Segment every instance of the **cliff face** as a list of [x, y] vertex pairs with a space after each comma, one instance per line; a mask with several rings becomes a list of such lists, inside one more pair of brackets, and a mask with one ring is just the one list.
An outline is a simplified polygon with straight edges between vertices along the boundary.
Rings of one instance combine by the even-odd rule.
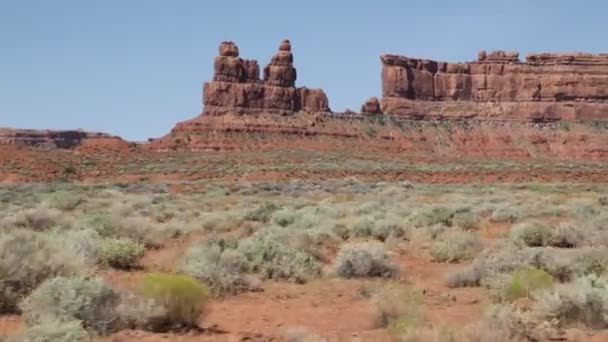
[[124, 149], [129, 147], [129, 143], [119, 137], [103, 133], [90, 132], [79, 130], [44, 130], [20, 129], [0, 128], [0, 144], [35, 147], [67, 149], [82, 148], [101, 148]]
[[304, 87], [296, 88], [295, 83], [297, 76], [296, 70], [293, 65], [293, 55], [291, 51], [291, 44], [287, 39], [280, 43], [278, 52], [273, 56], [270, 62], [263, 70], [263, 79], [260, 79], [260, 69], [257, 61], [239, 58], [239, 48], [232, 42], [221, 42], [219, 49], [219, 56], [215, 58], [213, 81], [204, 84], [203, 93], [204, 114], [215, 115], [221, 115], [229, 113], [248, 114], [267, 113], [285, 115], [301, 111], [312, 113], [330, 111], [327, 97], [321, 89], [311, 89]]
[[418, 119], [449, 118], [471, 118], [546, 122], [544, 121], [608, 120], [608, 54], [586, 54], [582, 53], [562, 54], [541, 53], [528, 55], [525, 63], [519, 60], [519, 54], [515, 52], [496, 51], [491, 53], [480, 51], [477, 61], [466, 63], [449, 63], [391, 55], [382, 55], [382, 93], [381, 107], [383, 112]]

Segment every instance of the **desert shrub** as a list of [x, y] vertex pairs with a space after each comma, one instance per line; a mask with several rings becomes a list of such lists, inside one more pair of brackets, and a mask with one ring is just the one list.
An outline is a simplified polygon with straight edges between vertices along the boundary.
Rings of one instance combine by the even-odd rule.
[[463, 230], [475, 230], [479, 228], [480, 220], [479, 216], [471, 212], [464, 212], [460, 213], [456, 213], [452, 220], [452, 225]]
[[145, 248], [143, 244], [139, 242], [126, 238], [106, 238], [101, 241], [99, 248], [99, 259], [100, 263], [118, 269], [130, 269], [136, 266], [139, 260], [145, 253]]
[[58, 276], [68, 276], [80, 273], [87, 268], [87, 262], [79, 255], [71, 254], [69, 250], [66, 250], [56, 237], [50, 237], [42, 233], [36, 233], [25, 230], [18, 230], [13, 232], [0, 233], [0, 313], [15, 312], [17, 308], [17, 304], [20, 299], [29, 293], [46, 279]]
[[305, 252], [298, 250], [292, 246], [278, 233], [274, 230], [269, 229], [256, 232], [253, 236], [241, 241], [236, 251], [244, 257], [246, 269], [251, 272], [260, 273], [262, 277], [272, 279], [290, 279], [299, 282], [304, 282], [319, 275], [321, 267], [320, 262], [313, 256]]
[[83, 202], [84, 198], [79, 194], [67, 191], [58, 191], [53, 193], [49, 199], [50, 206], [57, 209], [64, 211], [71, 211], [75, 209]]
[[388, 255], [383, 245], [379, 243], [362, 243], [360, 244], [352, 244], [343, 246], [339, 252], [335, 262], [335, 270], [340, 276], [348, 278], [355, 277], [391, 277], [395, 275], [398, 270], [396, 266], [390, 262]]
[[95, 213], [83, 219], [83, 225], [94, 230], [102, 237], [117, 237], [118, 233], [118, 225], [114, 222], [115, 220], [110, 215], [103, 213]]
[[571, 248], [580, 247], [585, 241], [585, 232], [578, 227], [571, 224], [565, 223], [561, 223], [555, 228], [551, 234], [548, 244], [552, 246], [564, 248]]
[[292, 224], [296, 219], [296, 214], [294, 210], [285, 208], [285, 209], [278, 210], [273, 213], [271, 217], [272, 221], [278, 225], [284, 227], [285, 227]]
[[244, 216], [245, 220], [261, 222], [268, 222], [274, 212], [280, 209], [279, 206], [271, 202], [266, 202], [259, 205], [253, 209], [247, 212]]
[[533, 247], [546, 246], [551, 238], [552, 234], [551, 230], [544, 224], [540, 222], [534, 221], [518, 224], [513, 227], [511, 231], [510, 236], [513, 241], [520, 241], [529, 247]]
[[236, 293], [247, 289], [248, 285], [243, 273], [246, 266], [241, 259], [244, 257], [235, 250], [237, 245], [224, 244], [224, 240], [219, 240], [194, 245], [188, 248], [181, 262], [180, 271], [192, 276], [207, 284], [215, 294], [227, 293]]
[[481, 244], [477, 235], [470, 232], [452, 231], [441, 236], [440, 240], [433, 243], [430, 251], [433, 261], [440, 262], [455, 262], [472, 258], [477, 251], [481, 248]]
[[435, 207], [425, 208], [418, 211], [413, 214], [410, 218], [412, 224], [417, 227], [427, 227], [432, 226], [438, 224], [443, 224], [447, 226], [452, 226], [452, 220], [455, 214], [455, 210], [444, 206], [437, 206]]
[[361, 237], [368, 237], [372, 235], [372, 231], [374, 227], [374, 221], [372, 217], [367, 216], [363, 216], [355, 220], [349, 230], [348, 236]]
[[389, 326], [398, 319], [412, 323], [420, 318], [420, 307], [423, 299], [421, 293], [416, 290], [400, 284], [391, 282], [385, 285], [376, 299], [376, 307], [378, 316], [377, 321], [378, 325], [384, 327]]
[[118, 322], [114, 309], [118, 302], [119, 296], [117, 292], [100, 278], [89, 279], [77, 277], [58, 277], [45, 281], [19, 304], [26, 323], [31, 326], [48, 323], [67, 323], [75, 320], [82, 321], [83, 326], [100, 334], [110, 333], [116, 326]]
[[139, 329], [147, 331], [160, 332], [167, 329], [169, 319], [167, 310], [160, 304], [151, 298], [146, 298], [129, 293], [124, 293], [121, 297], [120, 302], [116, 308], [116, 312], [121, 322], [122, 328]]
[[481, 277], [479, 270], [472, 266], [468, 266], [460, 270], [454, 271], [447, 274], [446, 279], [446, 284], [450, 287], [454, 288], [459, 287], [475, 287], [480, 285]]
[[373, 237], [381, 241], [384, 241], [390, 237], [394, 237], [398, 238], [403, 237], [406, 233], [406, 229], [401, 223], [398, 217], [389, 216], [379, 220], [372, 225], [371, 234]]
[[497, 208], [494, 210], [490, 217], [490, 221], [497, 223], [515, 223], [523, 217], [523, 213], [521, 208], [516, 206], [505, 205]]
[[19, 342], [82, 342], [93, 341], [93, 339], [83, 327], [80, 321], [76, 320], [66, 322], [47, 322], [27, 328], [24, 333], [8, 341]]
[[30, 229], [34, 231], [43, 231], [49, 229], [58, 224], [60, 220], [61, 213], [56, 210], [50, 209], [40, 205], [39, 207], [22, 211], [22, 212], [17, 213], [14, 219], [14, 227]]
[[483, 319], [470, 330], [465, 336], [465, 341], [470, 342], [485, 342], [489, 341], [496, 342], [529, 341], [537, 341], [542, 340], [543, 329], [527, 314], [511, 303], [507, 305], [498, 305], [493, 307], [485, 314]]
[[532, 267], [524, 267], [514, 272], [505, 290], [505, 299], [512, 301], [519, 298], [525, 297], [529, 297], [532, 291], [549, 288], [553, 287], [553, 279], [550, 274], [542, 270]]
[[557, 319], [564, 323], [573, 322], [581, 322], [595, 328], [604, 329], [608, 326], [608, 282], [605, 278], [601, 278], [594, 275], [590, 275], [578, 278], [570, 283], [558, 285], [555, 288], [546, 290], [535, 294], [536, 303], [533, 309], [535, 314], [544, 319]]
[[205, 312], [207, 308], [209, 296], [207, 287], [202, 284], [192, 277], [185, 275], [181, 275], [157, 273], [152, 273], [144, 276], [141, 283], [141, 292], [144, 297], [152, 299], [166, 310], [166, 329], [189, 327], [198, 327], [198, 321]]

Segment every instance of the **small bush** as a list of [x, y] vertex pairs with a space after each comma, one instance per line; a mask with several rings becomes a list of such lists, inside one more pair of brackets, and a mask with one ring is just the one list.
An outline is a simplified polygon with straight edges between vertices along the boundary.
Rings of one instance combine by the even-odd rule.
[[391, 263], [383, 245], [378, 243], [362, 243], [343, 246], [340, 250], [336, 259], [335, 266], [335, 270], [340, 276], [348, 278], [355, 277], [393, 277], [397, 272], [397, 267]]
[[283, 334], [283, 341], [288, 342], [328, 342], [328, 340], [317, 335], [312, 332], [308, 329], [303, 327], [290, 327], [285, 330]]
[[67, 191], [58, 191], [53, 194], [50, 199], [50, 206], [57, 209], [64, 211], [71, 211], [75, 209], [83, 202], [83, 198], [81, 195]]
[[523, 214], [521, 208], [512, 206], [503, 206], [495, 209], [490, 217], [490, 220], [495, 223], [514, 223], [518, 221], [522, 218]]
[[182, 260], [180, 270], [200, 280], [209, 286], [215, 294], [230, 293], [236, 293], [248, 289], [248, 285], [243, 273], [245, 267], [243, 257], [235, 249], [237, 246], [228, 247], [219, 242], [214, 241], [205, 243], [193, 245], [187, 250]]
[[245, 214], [244, 219], [250, 221], [264, 222], [268, 222], [274, 212], [281, 208], [275, 204], [270, 202], [266, 202], [249, 211], [249, 212]]
[[49, 229], [58, 224], [61, 214], [56, 210], [49, 209], [45, 207], [41, 206], [33, 209], [29, 209], [19, 213], [17, 213], [14, 223], [16, 227], [30, 229], [34, 231], [44, 231]]
[[296, 219], [296, 214], [294, 210], [292, 209], [280, 209], [282, 210], [275, 211], [272, 215], [271, 217], [273, 222], [282, 227], [285, 227], [292, 224]]
[[427, 227], [432, 226], [438, 224], [442, 224], [448, 226], [452, 226], [452, 220], [454, 216], [455, 212], [453, 209], [443, 206], [434, 207], [423, 209], [413, 214], [413, 215], [410, 219], [414, 226], [419, 227]]
[[533, 309], [536, 315], [544, 319], [557, 319], [564, 323], [573, 322], [582, 322], [593, 328], [604, 329], [608, 327], [608, 282], [605, 278], [600, 278], [594, 275], [589, 275], [575, 280], [571, 283], [561, 285], [535, 294], [536, 303]]
[[72, 254], [57, 239], [51, 238], [42, 233], [36, 233], [25, 230], [19, 230], [0, 234], [0, 313], [10, 313], [16, 311], [18, 301], [33, 290], [46, 279], [58, 276], [67, 276], [81, 273], [88, 265], [81, 255]]
[[136, 266], [139, 260], [145, 253], [145, 249], [144, 245], [136, 241], [126, 238], [107, 238], [101, 241], [99, 249], [99, 260], [102, 264], [119, 269], [130, 269]]
[[75, 277], [71, 278], [57, 277], [44, 282], [25, 299], [20, 305], [25, 321], [28, 325], [35, 325], [53, 323], [67, 323], [76, 320], [81, 321], [84, 327], [95, 331], [100, 334], [107, 334], [113, 331], [118, 322], [114, 309], [118, 302], [119, 296], [116, 291], [99, 278], [89, 279]]
[[480, 220], [479, 216], [473, 213], [469, 212], [459, 213], [455, 214], [452, 221], [452, 225], [463, 230], [475, 230], [479, 228]]
[[513, 274], [507, 287], [505, 290], [505, 296], [507, 300], [512, 301], [524, 297], [529, 297], [532, 291], [549, 288], [553, 287], [553, 279], [550, 274], [542, 270], [532, 267], [524, 267]]
[[430, 251], [433, 261], [440, 262], [455, 262], [472, 258], [476, 252], [480, 250], [481, 244], [476, 234], [469, 232], [452, 231], [442, 236], [440, 240], [433, 243]]
[[395, 321], [400, 319], [409, 321], [418, 320], [420, 313], [420, 306], [423, 300], [422, 296], [418, 291], [397, 283], [388, 283], [382, 290], [377, 297], [376, 307], [378, 311], [378, 325], [384, 327], [389, 326]]
[[313, 256], [303, 251], [298, 250], [293, 247], [277, 232], [271, 229], [260, 231], [248, 238], [241, 241], [236, 251], [244, 257], [246, 268], [249, 272], [260, 273], [264, 278], [275, 279], [290, 279], [299, 282], [304, 282], [319, 275], [321, 268], [320, 262]]
[[510, 304], [506, 305], [499, 305], [492, 308], [486, 313], [484, 317], [478, 324], [474, 325], [472, 330], [466, 336], [465, 341], [472, 342], [485, 342], [489, 341], [496, 342], [529, 341], [544, 341], [545, 339], [541, 338], [543, 332], [534, 321], [530, 318], [528, 314], [522, 311], [514, 305]]
[[144, 276], [141, 285], [141, 291], [144, 296], [152, 299], [166, 310], [167, 315], [166, 328], [168, 330], [178, 328], [193, 328], [198, 327], [198, 321], [205, 312], [208, 303], [209, 295], [207, 287], [202, 284], [190, 276], [158, 273], [152, 273]]
[[480, 285], [481, 277], [479, 270], [472, 266], [468, 266], [461, 270], [450, 272], [446, 277], [446, 284], [450, 287], [454, 288], [459, 287], [476, 287]]
[[10, 341], [16, 342], [80, 342], [93, 341], [93, 339], [82, 326], [81, 321], [73, 320], [75, 321], [63, 322], [46, 322], [29, 328], [21, 335]]
[[510, 235], [513, 241], [522, 241], [526, 245], [530, 247], [535, 247], [546, 246], [550, 240], [552, 236], [552, 232], [547, 226], [542, 223], [533, 221], [519, 224], [512, 228]]
[[549, 245], [562, 248], [573, 248], [582, 246], [585, 240], [585, 232], [581, 229], [574, 225], [565, 223], [561, 223], [552, 233], [550, 238], [548, 242]]

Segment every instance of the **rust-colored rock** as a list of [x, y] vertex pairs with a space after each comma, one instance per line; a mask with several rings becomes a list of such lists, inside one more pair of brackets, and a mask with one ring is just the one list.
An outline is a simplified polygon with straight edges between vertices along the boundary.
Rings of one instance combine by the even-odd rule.
[[46, 130], [22, 129], [0, 128], [0, 144], [37, 147], [46, 148], [70, 149], [84, 145], [91, 144], [119, 149], [128, 148], [129, 143], [119, 137], [110, 135], [105, 133], [91, 132], [80, 130]]
[[582, 53], [560, 54], [545, 53], [528, 55], [525, 62], [520, 62], [518, 52], [495, 51], [491, 52], [479, 51], [477, 61], [466, 63], [445, 63], [393, 55], [380, 56], [383, 64], [382, 77], [383, 97], [381, 101], [382, 110], [387, 113], [420, 119], [427, 118], [466, 118], [533, 121], [578, 120], [608, 120], [608, 54], [590, 54]]
[[313, 113], [330, 111], [327, 97], [321, 89], [295, 88], [296, 70], [293, 66], [293, 55], [291, 51], [291, 44], [287, 39], [280, 43], [278, 50], [264, 70], [264, 79], [260, 80], [260, 68], [257, 60], [250, 60], [239, 58], [239, 48], [232, 42], [221, 42], [219, 49], [219, 56], [215, 58], [213, 82], [204, 83], [203, 92], [204, 114], [219, 115], [230, 113], [245, 114], [257, 114], [262, 113], [286, 115], [301, 111]]
[[381, 111], [380, 101], [375, 97], [371, 97], [362, 105], [361, 110], [361, 114], [373, 115], [374, 114], [379, 114], [383, 111]]

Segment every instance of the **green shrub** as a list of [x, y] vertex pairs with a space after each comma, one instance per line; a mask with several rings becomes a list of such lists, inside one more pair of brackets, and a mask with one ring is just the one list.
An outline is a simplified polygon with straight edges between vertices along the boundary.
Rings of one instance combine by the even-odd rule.
[[510, 235], [513, 241], [522, 241], [526, 245], [530, 247], [534, 247], [547, 246], [552, 236], [552, 232], [544, 223], [533, 221], [519, 224], [513, 227], [511, 231]]
[[272, 202], [266, 202], [262, 204], [251, 210], [245, 214], [244, 219], [250, 221], [264, 222], [268, 222], [274, 212], [281, 208]]
[[440, 240], [433, 243], [430, 251], [433, 261], [440, 262], [456, 262], [472, 258], [476, 252], [480, 250], [481, 244], [476, 234], [470, 232], [452, 231], [441, 236]]
[[93, 339], [82, 326], [81, 321], [73, 320], [75, 321], [63, 322], [46, 322], [26, 329], [24, 333], [9, 341], [20, 342], [82, 342], [93, 341]]
[[47, 280], [32, 292], [20, 305], [25, 322], [31, 326], [48, 323], [67, 323], [75, 320], [82, 321], [83, 326], [100, 334], [108, 334], [116, 328], [118, 321], [114, 308], [118, 304], [119, 296], [117, 292], [100, 278], [89, 279], [76, 277], [68, 278], [59, 277]]
[[529, 297], [532, 291], [549, 288], [553, 287], [553, 279], [550, 274], [542, 270], [532, 267], [524, 267], [524, 268], [517, 270], [512, 276], [505, 290], [505, 296], [507, 300], [512, 301], [524, 297]]
[[0, 233], [0, 313], [10, 313], [16, 311], [18, 301], [33, 290], [46, 279], [58, 276], [66, 276], [78, 274], [87, 269], [87, 264], [82, 255], [72, 254], [69, 249], [64, 248], [65, 239], [52, 238], [42, 233], [36, 233], [25, 230], [17, 230], [12, 232]]
[[50, 198], [50, 205], [51, 207], [65, 211], [71, 211], [75, 209], [82, 203], [84, 199], [81, 195], [67, 191], [56, 191]]
[[573, 248], [582, 246], [585, 241], [585, 231], [582, 229], [572, 224], [565, 223], [561, 223], [551, 234], [551, 236], [548, 242], [549, 245], [562, 248]]
[[362, 243], [358, 244], [345, 245], [341, 248], [335, 262], [335, 270], [340, 276], [348, 278], [357, 277], [391, 277], [395, 275], [398, 270], [396, 266], [391, 263], [383, 245], [379, 243]]
[[139, 242], [126, 238], [106, 238], [101, 241], [99, 248], [99, 260], [102, 264], [119, 269], [130, 269], [136, 266], [139, 260], [145, 253], [145, 246]]
[[520, 220], [523, 216], [522, 210], [520, 207], [505, 205], [506, 206], [499, 207], [495, 209], [490, 217], [490, 221], [497, 223], [514, 223]]
[[236, 251], [241, 255], [245, 261], [247, 271], [251, 272], [260, 273], [262, 277], [272, 279], [290, 279], [299, 282], [304, 282], [319, 275], [321, 268], [320, 262], [313, 256], [303, 251], [298, 250], [290, 245], [280, 234], [273, 230], [269, 229], [256, 232], [254, 235], [241, 241]]
[[608, 327], [608, 281], [604, 278], [600, 278], [594, 275], [589, 275], [577, 279], [570, 283], [559, 285], [552, 289], [549, 289], [535, 294], [536, 303], [533, 310], [536, 315], [543, 319], [559, 319], [562, 323], [577, 322], [581, 322], [586, 324], [591, 327], [598, 329], [604, 329]]
[[157, 273], [152, 273], [144, 276], [142, 280], [141, 287], [142, 295], [153, 300], [160, 305], [165, 308], [167, 315], [166, 328], [169, 330], [175, 328], [194, 327], [198, 327], [198, 321], [205, 312], [207, 308], [209, 297], [209, 292], [206, 286], [205, 286], [192, 277], [185, 275], [181, 275]]
[[468, 266], [463, 269], [446, 274], [446, 284], [450, 287], [454, 288], [461, 287], [475, 287], [480, 285], [481, 277], [479, 270], [472, 266]]
[[397, 283], [388, 283], [383, 288], [376, 300], [376, 305], [378, 316], [378, 325], [384, 327], [389, 326], [397, 320], [404, 319], [410, 321], [417, 321], [420, 314], [420, 306], [423, 300], [422, 295], [416, 290]]
[[34, 231], [41, 231], [48, 230], [59, 223], [61, 214], [56, 210], [52, 210], [42, 206], [36, 208], [25, 210], [16, 214], [14, 224], [16, 227], [30, 229]]
[[452, 225], [463, 230], [475, 230], [479, 228], [480, 220], [479, 216], [473, 213], [469, 212], [464, 212], [462, 213], [456, 213], [452, 220]]
[[432, 226], [438, 224], [442, 224], [448, 226], [452, 226], [452, 220], [455, 214], [455, 210], [444, 206], [435, 206], [437, 207], [426, 208], [414, 213], [412, 217], [410, 217], [411, 222], [417, 227], [427, 227]]
[[273, 222], [280, 226], [285, 227], [292, 224], [296, 219], [296, 214], [294, 210], [292, 209], [280, 209], [282, 210], [275, 211], [272, 215], [271, 217]]
[[238, 245], [228, 246], [222, 243], [224, 240], [212, 241], [200, 244], [196, 244], [188, 248], [181, 262], [180, 271], [199, 279], [210, 287], [212, 291], [218, 294], [225, 293], [236, 293], [248, 289], [248, 285], [243, 273], [246, 267], [243, 260], [243, 256], [238, 253], [235, 249]]

